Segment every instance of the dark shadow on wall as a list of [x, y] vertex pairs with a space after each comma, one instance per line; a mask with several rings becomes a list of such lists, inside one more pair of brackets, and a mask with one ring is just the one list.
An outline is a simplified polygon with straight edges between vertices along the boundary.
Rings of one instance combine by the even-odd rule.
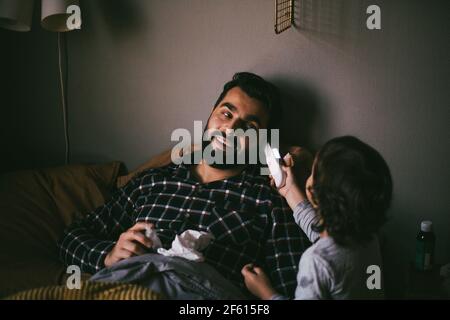
[[[9, 81], [2, 81], [2, 87], [1, 91], [2, 101], [0, 111], [0, 118], [3, 122], [0, 126], [0, 147], [2, 151], [0, 159], [0, 173], [7, 171], [11, 165], [11, 155], [13, 148], [14, 141], [18, 140], [10, 125], [15, 121], [13, 110], [14, 110], [12, 102], [13, 100], [11, 96], [12, 88], [13, 73], [11, 69], [13, 65], [9, 62], [12, 57], [8, 46], [6, 46], [6, 50], [0, 50], [0, 70], [4, 79], [9, 79]], [[0, 40], [2, 44], [7, 44], [10, 40], [10, 34], [5, 30], [0, 28]], [[3, 121], [7, 119], [7, 123]]]
[[402, 242], [392, 236], [393, 232], [390, 230], [401, 230], [402, 226], [396, 220], [396, 216], [402, 216], [398, 208], [392, 208], [388, 213], [388, 220], [381, 230], [379, 235], [381, 255], [382, 255], [382, 269], [385, 299], [403, 299], [408, 298], [406, 295], [408, 271], [408, 266], [412, 261], [406, 257], [406, 261], [404, 255], [399, 255], [399, 252], [404, 253], [409, 252], [409, 248], [406, 248]]
[[96, 1], [85, 1], [82, 3], [83, 9], [83, 23], [86, 28], [92, 28], [100, 22], [95, 19], [101, 19], [102, 24], [113, 39], [128, 38], [131, 36], [140, 34], [142, 30], [148, 31], [148, 15], [145, 14], [145, 10], [141, 7], [147, 5], [147, 1], [125, 0], [116, 0], [112, 1], [108, 0], [98, 0]]
[[317, 143], [313, 137], [314, 128], [316, 128], [320, 115], [320, 103], [318, 94], [311, 87], [299, 80], [292, 81], [276, 79], [272, 79], [273, 83], [277, 85], [281, 92], [283, 101], [283, 114], [280, 132], [280, 143], [283, 145], [295, 145], [307, 148], [311, 151], [315, 151], [317, 147]]
[[2, 78], [7, 80], [2, 82], [0, 110], [0, 118], [4, 120], [0, 126], [0, 146], [2, 151], [0, 162], [0, 172], [5, 172], [58, 165], [63, 163], [64, 151], [60, 151], [62, 146], [62, 119], [60, 111], [60, 96], [57, 66], [57, 35], [44, 30], [40, 25], [40, 11], [38, 6], [33, 13], [32, 28], [30, 32], [17, 32], [4, 29], [0, 29], [0, 40], [3, 46], [0, 52], [0, 69], [2, 73]]

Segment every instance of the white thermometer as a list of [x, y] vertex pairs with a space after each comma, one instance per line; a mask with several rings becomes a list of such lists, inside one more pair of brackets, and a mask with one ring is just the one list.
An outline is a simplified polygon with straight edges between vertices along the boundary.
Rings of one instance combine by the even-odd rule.
[[280, 162], [281, 158], [280, 151], [276, 148], [271, 148], [270, 144], [267, 143], [265, 147], [265, 154], [266, 160], [270, 173], [274, 180], [276, 187], [279, 188], [283, 186], [285, 184], [286, 174], [282, 169]]

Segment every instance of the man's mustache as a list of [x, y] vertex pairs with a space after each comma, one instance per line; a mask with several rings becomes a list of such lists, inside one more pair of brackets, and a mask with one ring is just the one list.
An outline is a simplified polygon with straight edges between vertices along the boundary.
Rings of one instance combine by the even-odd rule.
[[239, 142], [238, 137], [230, 135], [227, 136], [224, 132], [223, 135], [216, 135], [212, 137], [211, 141], [212, 143], [214, 139], [215, 140], [222, 145], [227, 149], [231, 149], [236, 151], [242, 149]]
[[233, 151], [241, 151], [244, 149], [242, 144], [239, 138], [239, 136], [237, 136], [232, 133], [231, 134], [217, 129], [206, 129], [205, 132], [208, 131], [212, 132], [209, 141], [206, 141], [206, 145], [212, 144], [215, 139], [219, 144], [220, 144], [225, 147], [226, 150]]

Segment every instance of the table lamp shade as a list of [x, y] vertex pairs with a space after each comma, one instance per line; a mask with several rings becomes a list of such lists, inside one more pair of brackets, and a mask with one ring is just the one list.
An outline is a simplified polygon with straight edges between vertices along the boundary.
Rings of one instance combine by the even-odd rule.
[[79, 0], [42, 0], [41, 22], [41, 26], [48, 31], [61, 32], [71, 31], [67, 26], [67, 20], [71, 14], [67, 14], [67, 8], [71, 5], [79, 5]]
[[0, 0], [0, 27], [14, 31], [26, 32], [31, 30], [34, 0]]

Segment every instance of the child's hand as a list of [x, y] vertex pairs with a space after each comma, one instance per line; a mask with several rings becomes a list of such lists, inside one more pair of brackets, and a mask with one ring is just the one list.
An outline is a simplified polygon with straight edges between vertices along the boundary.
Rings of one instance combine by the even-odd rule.
[[245, 284], [249, 291], [254, 295], [264, 300], [269, 300], [272, 296], [276, 294], [276, 292], [272, 287], [268, 278], [262, 269], [258, 267], [254, 267], [253, 264], [247, 264], [242, 268], [241, 272], [244, 277]]
[[[283, 159], [284, 163], [282, 166], [282, 170], [286, 173], [286, 178], [285, 183], [282, 187], [278, 188], [278, 192], [286, 199], [290, 207], [294, 209], [297, 204], [302, 201], [306, 199], [306, 198], [300, 188], [295, 179], [295, 176], [293, 168], [294, 166], [294, 160], [289, 152]], [[275, 186], [274, 180], [271, 176], [271, 184], [274, 188]]]

